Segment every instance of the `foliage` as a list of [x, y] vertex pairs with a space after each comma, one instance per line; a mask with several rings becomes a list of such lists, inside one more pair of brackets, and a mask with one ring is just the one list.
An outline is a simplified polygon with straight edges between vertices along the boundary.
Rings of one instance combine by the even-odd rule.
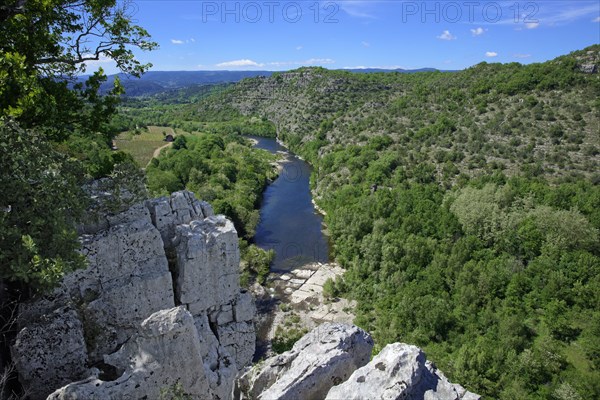
[[[268, 182], [269, 177], [274, 177], [275, 172], [271, 164], [276, 158], [266, 151], [252, 149], [250, 143], [241, 137], [233, 135], [224, 136], [206, 133], [185, 137], [178, 145], [164, 151], [156, 161], [151, 162], [147, 169], [148, 187], [153, 195], [162, 195], [186, 188], [196, 193], [199, 198], [211, 202], [216, 212], [227, 215], [234, 223], [239, 235], [248, 239], [252, 237], [259, 218], [257, 209], [260, 202], [262, 191]], [[252, 265], [258, 267], [261, 263], [257, 258]]]
[[176, 383], [168, 387], [162, 388], [160, 391], [159, 400], [192, 400], [192, 396], [186, 393], [179, 381], [176, 382]]
[[0, 159], [0, 232], [0, 278], [26, 285], [35, 291], [51, 288], [57, 283], [65, 272], [71, 271], [84, 265], [84, 259], [75, 251], [80, 247], [73, 222], [80, 216], [86, 204], [86, 198], [81, 188], [82, 176], [80, 164], [57, 152], [49, 142], [40, 134], [24, 129], [13, 123], [0, 125], [0, 145], [3, 155]]
[[88, 179], [119, 175], [139, 179], [139, 172], [131, 169], [131, 156], [110, 150], [113, 133], [107, 124], [114, 114], [122, 88], [117, 79], [113, 88], [104, 97], [98, 92], [106, 77], [101, 68], [85, 78], [76, 76], [86, 71], [89, 62], [113, 60], [123, 72], [139, 75], [149, 67], [138, 62], [133, 55], [133, 49], [149, 50], [155, 47], [145, 30], [133, 23], [128, 4], [113, 0], [28, 0], [4, 2], [0, 10], [0, 121], [2, 156], [0, 231], [2, 251], [0, 255], [1, 278], [15, 282], [34, 292], [49, 289], [57, 283], [63, 274], [83, 265], [83, 258], [77, 251], [79, 244], [74, 227], [89, 199], [80, 186]]
[[157, 45], [149, 41], [147, 31], [133, 23], [128, 3], [119, 4], [116, 0], [32, 0], [13, 2], [2, 7], [0, 30], [0, 78], [2, 82], [0, 93], [0, 117], [10, 117], [20, 122], [23, 127], [36, 127], [54, 140], [65, 140], [74, 130], [84, 133], [103, 132], [109, 137], [106, 124], [114, 113], [122, 89], [118, 81], [108, 96], [99, 96], [98, 91], [101, 83], [107, 79], [101, 69], [95, 72], [85, 81], [75, 78], [77, 73], [85, 72], [89, 62], [112, 59], [123, 72], [139, 75], [150, 66], [139, 63], [133, 55], [133, 47], [151, 51]]
[[306, 334], [308, 330], [296, 327], [286, 328], [278, 326], [276, 330], [275, 334], [271, 342], [271, 346], [273, 351], [278, 354], [291, 350], [294, 344]]
[[264, 250], [255, 245], [251, 244], [242, 250], [242, 254], [241, 257], [243, 261], [242, 272], [243, 274], [246, 270], [256, 276], [257, 282], [262, 285], [265, 284], [267, 278], [270, 272], [270, 265], [275, 255], [274, 250]]
[[[306, 67], [266, 79], [247, 79], [193, 105], [182, 106], [181, 113], [211, 118], [234, 115], [239, 110], [255, 118], [267, 118], [277, 124], [278, 138], [314, 165], [311, 181], [318, 205], [324, 209], [336, 259], [347, 269], [342, 284], [327, 282], [327, 293], [333, 296], [339, 292], [358, 301], [356, 323], [373, 333], [378, 347], [397, 341], [419, 344], [450, 378], [489, 398], [518, 399], [600, 398], [598, 318], [600, 283], [600, 191], [598, 183], [598, 97], [600, 85], [597, 75], [580, 73], [577, 66], [591, 54], [594, 59], [600, 49], [597, 45], [542, 64], [481, 64], [457, 73], [381, 74], [357, 74]], [[277, 343], [286, 343], [283, 330]]]

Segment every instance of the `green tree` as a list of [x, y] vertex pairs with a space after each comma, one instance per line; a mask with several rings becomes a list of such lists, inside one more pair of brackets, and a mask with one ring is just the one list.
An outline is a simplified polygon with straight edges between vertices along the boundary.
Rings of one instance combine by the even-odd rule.
[[86, 177], [99, 177], [112, 174], [115, 164], [132, 162], [130, 158], [121, 153], [110, 154], [110, 141], [113, 133], [108, 128], [108, 122], [114, 113], [122, 88], [117, 80], [107, 95], [101, 95], [100, 88], [107, 78], [101, 69], [92, 73], [85, 81], [77, 75], [87, 72], [89, 61], [113, 60], [121, 71], [134, 75], [142, 74], [149, 66], [140, 63], [134, 56], [133, 49], [151, 50], [156, 47], [145, 30], [133, 23], [130, 2], [113, 0], [6, 0], [0, 7], [0, 142], [2, 148], [0, 187], [0, 234], [1, 240], [0, 279], [18, 282], [33, 291], [44, 290], [56, 284], [64, 273], [83, 265], [83, 259], [76, 251], [79, 246], [75, 225], [86, 203], [86, 196], [81, 187]]
[[0, 159], [0, 246], [0, 278], [24, 284], [35, 290], [49, 288], [56, 284], [64, 273], [84, 265], [83, 259], [76, 251], [79, 247], [74, 224], [86, 205], [85, 196], [81, 188], [81, 165], [57, 152], [42, 135], [20, 128], [14, 123], [0, 124], [0, 147], [2, 155]]
[[145, 30], [133, 23], [131, 3], [114, 0], [8, 0], [3, 3], [0, 14], [0, 110], [0, 117], [9, 117], [17, 120], [26, 128], [44, 129], [45, 133], [55, 140], [64, 140], [75, 130], [87, 132], [96, 132], [104, 128], [116, 109], [117, 96], [123, 91], [117, 79], [109, 96], [99, 96], [98, 91], [106, 77], [101, 69], [92, 74], [85, 83], [75, 75], [86, 72], [89, 62], [112, 59], [123, 72], [135, 75], [143, 73], [150, 65], [141, 64], [134, 56], [133, 49], [151, 50], [156, 47]]

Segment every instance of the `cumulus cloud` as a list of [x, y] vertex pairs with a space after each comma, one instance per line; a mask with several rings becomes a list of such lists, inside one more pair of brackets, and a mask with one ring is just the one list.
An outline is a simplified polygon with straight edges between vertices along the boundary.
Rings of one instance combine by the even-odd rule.
[[495, 57], [499, 54], [496, 52], [489, 51], [485, 53], [486, 57]]
[[541, 25], [537, 22], [531, 22], [533, 23], [529, 23], [525, 24], [526, 28], [529, 29], [535, 29], [539, 27]]
[[370, 47], [370, 43], [366, 41], [362, 41], [361, 44], [365, 47]]
[[452, 35], [449, 30], [444, 30], [442, 34], [436, 37], [441, 40], [448, 40], [448, 41], [457, 39], [456, 38], [456, 36]]
[[224, 62], [216, 64], [217, 67], [260, 67], [264, 66], [264, 64], [255, 62], [255, 61], [248, 59], [239, 59], [241, 60], [236, 60]]
[[178, 45], [185, 44], [194, 43], [197, 41], [193, 38], [189, 38], [191, 39], [182, 40], [176, 39], [171, 39], [171, 43], [174, 44]]
[[300, 45], [296, 47], [296, 50], [299, 51], [303, 49], [303, 47], [304, 46]]
[[331, 64], [335, 63], [335, 60], [328, 58], [312, 58], [307, 60], [301, 61], [282, 61], [270, 62], [266, 64], [268, 65], [282, 67], [282, 66], [305, 65], [318, 65]]
[[470, 30], [473, 36], [479, 36], [483, 34], [486, 30], [481, 27], [478, 27], [478, 28]]
[[514, 54], [514, 57], [517, 58], [522, 59], [531, 57], [531, 54]]

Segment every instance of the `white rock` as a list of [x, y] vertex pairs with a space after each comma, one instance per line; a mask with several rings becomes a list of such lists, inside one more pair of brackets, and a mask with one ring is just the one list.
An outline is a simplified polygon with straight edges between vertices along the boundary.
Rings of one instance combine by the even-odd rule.
[[105, 358], [105, 362], [124, 370], [121, 376], [113, 381], [104, 381], [94, 377], [70, 384], [58, 390], [48, 397], [48, 400], [68, 400], [83, 399], [90, 400], [113, 399], [159, 399], [162, 390], [168, 389], [180, 384], [182, 391], [194, 398], [216, 398], [211, 390], [202, 362], [199, 336], [195, 327], [193, 317], [182, 306], [168, 310], [163, 310], [155, 313], [142, 323], [141, 331], [121, 348], [117, 353]]
[[176, 229], [175, 249], [177, 254], [176, 279], [176, 295], [180, 304], [193, 304], [196, 309], [207, 309], [232, 302], [239, 291], [239, 253], [237, 233], [232, 223], [223, 216], [214, 216], [201, 221], [194, 221], [188, 225], [179, 225]]
[[217, 328], [218, 336], [220, 343], [230, 355], [234, 358], [236, 366], [240, 370], [251, 363], [254, 354], [256, 341], [256, 336], [254, 324], [251, 322], [233, 322]]
[[416, 400], [418, 399], [433, 400], [476, 400], [480, 397], [465, 390], [462, 386], [453, 384], [430, 363], [426, 361], [424, 353], [416, 346], [399, 343], [395, 343], [386, 346], [369, 364], [357, 370], [343, 383], [332, 388], [325, 399], [332, 400], [344, 399], [351, 400], [378, 399]]
[[237, 388], [240, 395], [243, 394], [244, 398], [269, 400], [274, 399], [322, 399], [333, 385], [341, 383], [349, 377], [353, 371], [366, 364], [369, 360], [373, 345], [372, 337], [356, 326], [339, 324], [323, 324], [310, 332], [298, 341], [291, 350], [282, 354], [268, 359], [262, 364], [253, 368], [239, 379]]
[[[75, 310], [63, 306], [37, 322], [19, 331], [14, 345], [11, 350], [12, 359], [19, 373], [19, 380], [32, 399], [43, 399], [56, 388], [66, 384], [74, 379], [82, 379], [87, 372], [86, 364], [88, 360], [82, 324]], [[48, 349], [54, 350], [50, 353]]]
[[256, 315], [256, 307], [254, 299], [251, 293], [246, 291], [241, 291], [237, 298], [233, 309], [234, 313], [234, 318], [236, 322], [252, 321]]

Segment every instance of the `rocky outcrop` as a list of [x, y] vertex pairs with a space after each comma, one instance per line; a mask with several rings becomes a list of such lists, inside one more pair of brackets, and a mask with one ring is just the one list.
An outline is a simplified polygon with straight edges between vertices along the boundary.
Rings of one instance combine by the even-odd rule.
[[277, 399], [281, 400], [290, 399], [323, 399], [331, 387], [344, 381], [358, 368], [365, 365], [369, 360], [373, 346], [373, 342], [369, 334], [355, 326], [342, 324], [323, 324], [310, 332], [298, 341], [290, 351], [268, 359], [244, 374], [238, 381], [236, 391], [236, 398], [263, 399]]
[[418, 347], [400, 343], [395, 343], [387, 346], [369, 363], [365, 366], [356, 370], [345, 382], [332, 388], [327, 395], [326, 399], [331, 400], [397, 399], [408, 400], [414, 399], [443, 400], [479, 400], [479, 396], [465, 390], [462, 386], [450, 383], [445, 376], [426, 360], [425, 355]]
[[[83, 327], [76, 311], [68, 307], [61, 307], [21, 330], [18, 334], [13, 350], [13, 358], [16, 367], [19, 372], [19, 378], [27, 393], [33, 398], [44, 398], [48, 394], [47, 387], [56, 388], [66, 384], [75, 379], [81, 379], [85, 377], [87, 371], [86, 366], [88, 360]], [[49, 348], [55, 351], [41, 351]], [[53, 371], [49, 375], [48, 371]]]
[[[198, 201], [191, 192], [176, 192], [168, 198], [155, 199], [136, 204], [116, 214], [103, 215], [80, 227], [83, 254], [89, 261], [88, 268], [65, 276], [60, 287], [50, 295], [22, 306], [19, 318], [21, 331], [12, 352], [25, 389], [33, 393], [32, 399], [44, 398], [63, 384], [91, 375], [93, 368], [99, 368], [102, 377], [116, 379], [98, 386], [101, 393], [112, 393], [110, 388], [125, 387], [120, 382], [127, 368], [116, 367], [121, 375], [115, 373], [112, 354], [134, 350], [124, 350], [135, 338], [147, 337], [149, 326], [155, 326], [147, 318], [162, 310], [170, 310], [180, 304], [189, 312], [192, 324], [198, 336], [198, 351], [203, 371], [198, 372], [198, 379], [205, 379], [212, 393], [219, 398], [228, 398], [236, 371], [249, 363], [254, 352], [255, 338], [253, 319], [256, 313], [252, 296], [239, 288], [239, 254], [237, 234], [232, 223], [222, 216], [215, 216], [211, 207], [206, 203]], [[153, 368], [164, 372], [171, 368], [172, 377], [185, 372], [168, 358], [152, 358]], [[171, 331], [179, 338], [178, 328], [174, 326]]]
[[369, 335], [354, 325], [336, 324], [323, 324], [301, 338], [294, 346], [292, 350], [268, 359], [249, 370], [237, 380], [233, 399], [269, 400], [274, 399], [303, 399], [356, 400], [376, 399], [387, 400], [479, 400], [480, 396], [467, 391], [462, 386], [450, 383], [446, 377], [431, 363], [427, 361], [423, 352], [417, 347], [400, 343], [391, 344], [387, 346], [369, 363], [373, 344]]
[[156, 312], [142, 323], [140, 331], [115, 353], [105, 357], [106, 362], [114, 366], [121, 372], [118, 379], [111, 381], [105, 381], [96, 376], [66, 386], [49, 395], [48, 400], [71, 400], [80, 399], [93, 400], [130, 398], [135, 399], [156, 399], [172, 390], [179, 390], [194, 398], [209, 398], [214, 399], [223, 398], [215, 395], [212, 391], [204, 370], [199, 335], [195, 327], [193, 316], [181, 306], [176, 308]]

